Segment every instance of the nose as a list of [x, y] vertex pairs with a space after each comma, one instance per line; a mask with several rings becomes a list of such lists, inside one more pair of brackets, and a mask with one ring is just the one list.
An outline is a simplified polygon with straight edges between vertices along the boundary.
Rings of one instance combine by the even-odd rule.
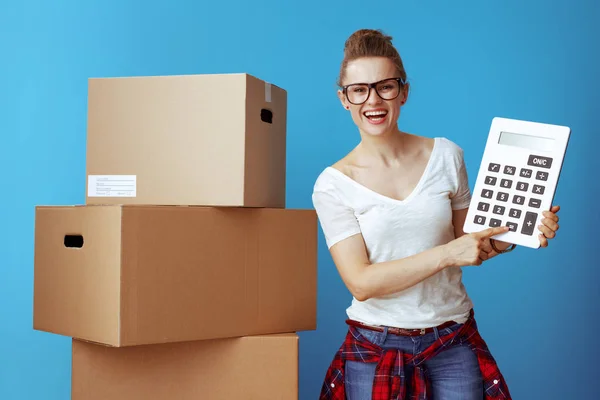
[[370, 89], [369, 87], [369, 92], [367, 100], [368, 105], [369, 104], [377, 104], [381, 102], [382, 100], [380, 96], [378, 94], [375, 87], [371, 87]]

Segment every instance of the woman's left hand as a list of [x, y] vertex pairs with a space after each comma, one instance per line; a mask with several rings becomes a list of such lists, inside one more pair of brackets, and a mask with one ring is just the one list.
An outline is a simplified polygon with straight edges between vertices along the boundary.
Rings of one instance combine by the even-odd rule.
[[548, 247], [548, 239], [552, 239], [556, 236], [556, 232], [559, 228], [559, 223], [558, 225], [559, 217], [555, 214], [560, 210], [560, 206], [554, 206], [548, 211], [543, 211], [542, 214], [543, 217], [541, 221], [542, 224], [537, 227], [541, 233], [538, 235], [541, 247]]
[[[538, 228], [540, 232], [538, 235], [541, 247], [548, 247], [548, 240], [553, 238], [556, 236], [556, 232], [559, 228], [559, 223], [558, 225], [559, 217], [555, 214], [560, 210], [560, 206], [554, 206], [548, 211], [543, 211], [541, 223]], [[495, 252], [492, 248], [489, 240], [486, 240], [483, 245], [483, 261], [497, 256], [499, 253]], [[496, 240], [496, 245], [501, 251], [509, 247], [510, 243], [498, 240]]]

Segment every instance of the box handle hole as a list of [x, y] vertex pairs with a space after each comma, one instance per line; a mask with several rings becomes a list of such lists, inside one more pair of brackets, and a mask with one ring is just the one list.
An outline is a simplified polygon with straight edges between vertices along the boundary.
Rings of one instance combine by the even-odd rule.
[[272, 121], [273, 115], [272, 111], [265, 109], [261, 109], [261, 119], [262, 121], [267, 123], [272, 124]]
[[84, 240], [82, 235], [65, 235], [64, 239], [64, 243], [65, 247], [70, 248], [82, 248], [84, 243]]

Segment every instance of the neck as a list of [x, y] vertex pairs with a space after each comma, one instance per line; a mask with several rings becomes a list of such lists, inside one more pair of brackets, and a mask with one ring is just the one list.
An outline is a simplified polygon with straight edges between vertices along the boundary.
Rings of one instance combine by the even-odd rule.
[[405, 132], [401, 132], [397, 127], [382, 135], [376, 136], [361, 134], [362, 139], [358, 147], [359, 152], [365, 157], [387, 166], [396, 164], [399, 158], [405, 153], [408, 136]]

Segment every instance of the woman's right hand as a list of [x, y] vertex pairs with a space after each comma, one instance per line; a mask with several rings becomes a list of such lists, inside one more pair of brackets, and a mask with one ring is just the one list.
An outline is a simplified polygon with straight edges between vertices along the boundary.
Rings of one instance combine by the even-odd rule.
[[506, 226], [501, 227], [491, 227], [476, 233], [465, 234], [443, 246], [444, 252], [445, 266], [480, 266], [486, 258], [487, 253], [484, 247], [484, 242], [493, 236], [506, 232], [510, 229]]

